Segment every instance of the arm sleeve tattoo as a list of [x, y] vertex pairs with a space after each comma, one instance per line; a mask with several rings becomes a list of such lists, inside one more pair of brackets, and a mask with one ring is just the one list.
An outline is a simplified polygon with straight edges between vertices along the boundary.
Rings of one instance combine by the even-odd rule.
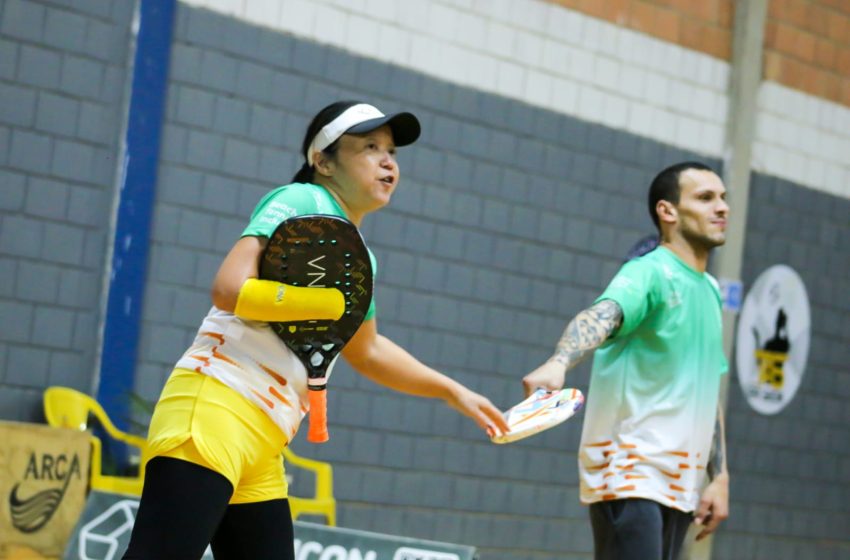
[[580, 363], [585, 359], [597, 348], [621, 325], [623, 317], [622, 310], [618, 304], [612, 300], [604, 300], [577, 314], [567, 326], [557, 345], [556, 351], [550, 360], [557, 361], [569, 369]]
[[710, 480], [714, 480], [719, 475], [727, 471], [726, 460], [725, 429], [723, 415], [723, 411], [720, 405], [718, 405], [716, 424], [709, 459], [706, 468], [706, 470]]

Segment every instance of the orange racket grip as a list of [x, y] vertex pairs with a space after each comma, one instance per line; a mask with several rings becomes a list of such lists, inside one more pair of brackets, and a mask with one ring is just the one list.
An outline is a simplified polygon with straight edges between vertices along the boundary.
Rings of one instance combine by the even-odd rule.
[[329, 435], [327, 425], [327, 393], [325, 389], [320, 390], [309, 390], [308, 395], [310, 407], [307, 440], [313, 443], [322, 443], [329, 440]]

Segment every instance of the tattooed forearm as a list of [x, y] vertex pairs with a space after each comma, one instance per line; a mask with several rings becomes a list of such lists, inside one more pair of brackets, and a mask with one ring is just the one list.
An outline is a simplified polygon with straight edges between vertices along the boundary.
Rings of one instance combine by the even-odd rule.
[[576, 365], [585, 359], [609, 337], [621, 325], [623, 316], [622, 311], [618, 304], [611, 300], [603, 300], [578, 314], [567, 326], [557, 346], [556, 352], [551, 359], [562, 364], [568, 369]]
[[714, 480], [718, 476], [727, 471], [726, 458], [725, 431], [722, 408], [718, 404], [717, 418], [711, 451], [706, 469], [710, 480]]

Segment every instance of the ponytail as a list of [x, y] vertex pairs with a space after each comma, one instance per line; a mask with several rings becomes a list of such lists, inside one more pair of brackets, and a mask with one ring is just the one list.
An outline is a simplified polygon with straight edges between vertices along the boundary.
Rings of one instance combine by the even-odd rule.
[[[313, 140], [323, 127], [330, 123], [347, 109], [363, 102], [351, 100], [346, 101], [338, 101], [327, 106], [314, 116], [306, 131], [302, 143], [301, 150], [301, 154], [306, 160], [307, 156], [307, 152]], [[305, 162], [292, 179], [292, 183], [313, 183], [315, 176], [315, 169]], [[338, 148], [338, 140], [321, 151], [330, 156], [334, 156]]]
[[291, 181], [293, 183], [312, 183], [314, 176], [314, 169], [305, 160], [305, 162], [295, 175], [293, 177]]

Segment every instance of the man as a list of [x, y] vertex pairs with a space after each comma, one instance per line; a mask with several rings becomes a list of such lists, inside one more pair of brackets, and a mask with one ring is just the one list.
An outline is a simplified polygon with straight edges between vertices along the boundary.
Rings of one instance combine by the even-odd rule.
[[660, 246], [644, 256], [627, 262], [592, 306], [576, 315], [566, 328], [553, 357], [522, 379], [527, 394], [539, 387], [554, 390], [563, 387], [566, 373], [598, 348], [595, 353], [579, 457], [581, 501], [590, 507], [596, 559], [676, 559], [691, 521], [701, 526], [698, 540], [713, 532], [728, 515], [728, 472], [726, 468], [722, 411], [719, 407], [720, 376], [728, 369], [722, 346], [720, 294], [715, 280], [705, 272], [711, 249], [724, 243], [728, 211], [723, 182], [707, 165], [687, 161], [665, 169], [653, 180], [649, 192], [649, 212], [660, 234]]

